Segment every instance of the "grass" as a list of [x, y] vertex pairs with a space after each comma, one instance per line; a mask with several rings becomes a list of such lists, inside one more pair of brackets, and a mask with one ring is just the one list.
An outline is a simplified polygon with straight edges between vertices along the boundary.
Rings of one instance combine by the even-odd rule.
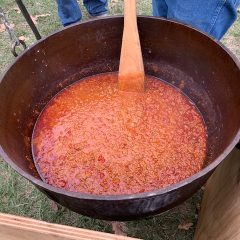
[[[0, 158], [0, 212], [26, 216], [55, 223], [59, 223], [73, 226], [91, 229], [100, 231], [111, 232], [111, 226], [106, 222], [85, 217], [72, 212], [63, 207], [57, 207], [52, 201], [47, 198], [31, 184], [16, 173]], [[199, 192], [183, 204], [159, 216], [149, 219], [138, 221], [134, 221], [127, 223], [128, 235], [145, 239], [154, 240], [160, 239], [165, 240], [188, 240], [192, 239], [197, 219], [197, 207], [200, 203], [201, 199], [201, 192]], [[29, 12], [33, 16], [44, 14], [48, 15], [38, 17], [37, 22], [37, 26], [43, 36], [47, 35], [62, 27], [59, 23], [56, 8], [56, 2], [52, 0], [25, 0], [24, 2]], [[0, 5], [4, 10], [10, 22], [15, 24], [14, 29], [17, 35], [25, 37], [27, 45], [30, 45], [36, 41], [27, 24], [18, 10], [15, 2], [11, 0], [0, 0]], [[240, 18], [234, 25], [223, 39], [223, 43], [235, 53], [240, 59]], [[3, 72], [7, 66], [14, 58], [11, 54], [9, 41], [7, 31], [0, 33], [0, 72]], [[123, 9], [123, 0], [112, 0], [108, 2], [111, 14], [121, 14]], [[138, 14], [151, 15], [151, 5], [150, 0], [138, 1]], [[178, 225], [184, 222], [190, 222], [194, 225], [188, 230], [179, 230]], [[84, 20], [88, 15], [82, 6]]]

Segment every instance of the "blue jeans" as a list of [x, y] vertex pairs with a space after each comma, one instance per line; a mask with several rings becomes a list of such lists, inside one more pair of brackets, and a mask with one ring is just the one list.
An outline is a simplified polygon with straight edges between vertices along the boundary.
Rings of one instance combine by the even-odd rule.
[[237, 18], [237, 8], [240, 4], [240, 0], [153, 0], [153, 15], [170, 19], [178, 21], [194, 27], [210, 35], [215, 39], [220, 40], [230, 27]]
[[[81, 20], [82, 16], [82, 14], [79, 6], [77, 2], [77, 0], [57, 0], [58, 8], [58, 14], [60, 18], [62, 24], [65, 26], [75, 23]], [[107, 0], [83, 0], [84, 5], [91, 16], [100, 16], [108, 12], [107, 5]]]

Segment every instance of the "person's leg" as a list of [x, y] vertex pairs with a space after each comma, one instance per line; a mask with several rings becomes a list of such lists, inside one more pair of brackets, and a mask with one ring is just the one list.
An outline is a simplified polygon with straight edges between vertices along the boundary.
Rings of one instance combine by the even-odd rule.
[[[240, 0], [165, 0], [168, 9], [167, 18], [171, 19], [187, 24], [196, 28], [202, 31], [211, 35], [216, 39], [220, 39], [232, 24], [235, 20], [237, 15], [237, 7]], [[162, 2], [159, 0], [153, 0], [153, 2]], [[157, 7], [161, 8], [161, 4]]]
[[166, 3], [165, 0], [152, 0], [153, 16], [158, 17], [162, 17], [167, 18], [167, 16], [168, 8]]
[[84, 5], [86, 8], [89, 14], [94, 17], [95, 16], [100, 16], [108, 13], [108, 11], [107, 0], [83, 0]]
[[240, 3], [240, 0], [228, 0], [224, 5], [218, 16], [209, 33], [211, 35], [220, 40], [227, 31], [231, 26], [237, 18], [237, 9]]
[[65, 26], [75, 23], [81, 20], [82, 16], [81, 11], [77, 2], [77, 0], [57, 0], [58, 8], [58, 14], [60, 18], [62, 25]]

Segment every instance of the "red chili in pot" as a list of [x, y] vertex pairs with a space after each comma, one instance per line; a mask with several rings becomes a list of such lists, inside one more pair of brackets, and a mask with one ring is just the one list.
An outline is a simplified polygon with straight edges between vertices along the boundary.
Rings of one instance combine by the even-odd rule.
[[32, 140], [33, 154], [39, 173], [47, 183], [67, 190], [95, 194], [113, 195], [138, 193], [161, 188], [178, 182], [200, 171], [204, 165], [206, 150], [207, 134], [203, 119], [196, 107], [186, 96], [173, 87], [152, 77], [146, 77], [146, 91], [142, 93], [136, 93], [122, 92], [118, 90], [117, 74], [107, 74], [91, 77], [80, 81], [65, 89], [52, 99], [41, 114], [36, 124]]

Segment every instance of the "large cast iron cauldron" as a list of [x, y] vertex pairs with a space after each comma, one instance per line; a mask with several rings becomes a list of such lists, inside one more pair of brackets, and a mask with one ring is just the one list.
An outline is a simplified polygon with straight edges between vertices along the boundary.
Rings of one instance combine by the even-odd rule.
[[42, 181], [36, 171], [32, 161], [30, 140], [34, 124], [40, 112], [48, 101], [59, 91], [70, 84], [84, 77], [105, 72], [118, 71], [123, 25], [123, 17], [111, 17], [100, 20], [94, 20], [66, 28], [40, 41], [28, 50], [13, 63], [2, 78], [0, 85], [0, 152], [4, 159], [19, 173], [35, 185], [40, 190], [57, 202], [78, 213], [96, 218], [111, 220], [130, 220], [157, 214], [173, 207], [189, 197], [203, 185], [215, 168], [231, 151], [240, 138], [240, 65], [236, 58], [222, 46], [207, 36], [189, 27], [170, 21], [148, 17], [139, 17], [138, 22], [146, 73], [160, 78], [178, 87], [194, 101], [203, 115], [207, 126], [209, 135], [207, 161], [206, 166], [203, 170], [191, 177], [175, 185], [154, 191], [140, 194], [116, 196], [97, 196], [71, 192], [50, 186]]

